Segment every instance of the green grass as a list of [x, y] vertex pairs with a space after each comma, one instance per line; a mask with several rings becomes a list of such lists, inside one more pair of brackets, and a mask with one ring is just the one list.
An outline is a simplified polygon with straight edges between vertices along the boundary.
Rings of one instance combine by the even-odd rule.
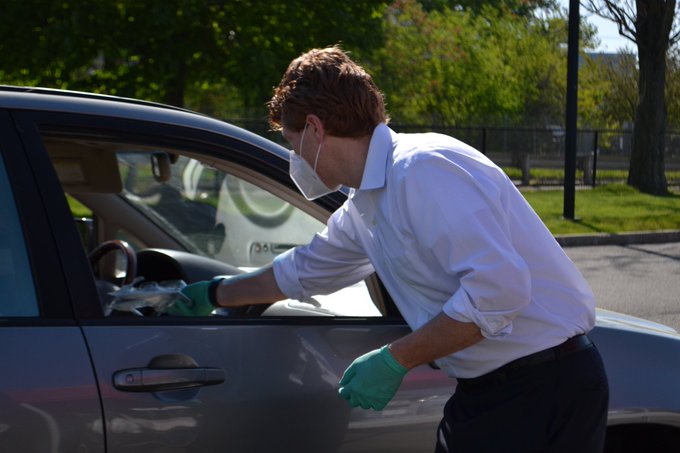
[[553, 234], [624, 233], [622, 232], [680, 229], [680, 193], [674, 192], [667, 196], [654, 196], [641, 193], [635, 189], [623, 184], [609, 184], [586, 190], [577, 190], [575, 196], [575, 220], [568, 220], [563, 218], [564, 191], [560, 190], [523, 190], [523, 194], [528, 201]]
[[88, 218], [92, 217], [92, 213], [90, 209], [85, 206], [77, 200], [71, 196], [67, 194], [66, 197], [73, 217], [78, 218]]

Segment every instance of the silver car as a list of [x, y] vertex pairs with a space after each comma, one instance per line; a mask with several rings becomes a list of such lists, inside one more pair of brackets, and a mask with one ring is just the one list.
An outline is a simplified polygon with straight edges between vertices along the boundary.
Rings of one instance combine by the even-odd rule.
[[[43, 452], [431, 452], [443, 406], [457, 383], [432, 366], [421, 366], [408, 374], [394, 400], [381, 412], [352, 409], [337, 394], [339, 376], [354, 358], [407, 333], [408, 329], [376, 275], [342, 291], [302, 302], [286, 300], [267, 307], [216, 310], [210, 317], [186, 318], [164, 314], [184, 284], [221, 275], [231, 275], [260, 267], [284, 250], [308, 242], [346, 197], [341, 191], [311, 203], [302, 197], [288, 177], [288, 151], [275, 143], [224, 122], [184, 110], [129, 99], [42, 89], [0, 86], [0, 294], [0, 361], [0, 451]], [[604, 357], [611, 389], [607, 451], [673, 451], [680, 448], [680, 335], [670, 328], [610, 312], [598, 312], [598, 324], [592, 335]]]

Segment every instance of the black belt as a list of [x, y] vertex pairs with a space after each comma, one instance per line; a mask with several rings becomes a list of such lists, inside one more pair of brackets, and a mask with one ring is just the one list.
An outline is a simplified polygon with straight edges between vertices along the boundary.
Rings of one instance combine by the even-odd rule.
[[586, 334], [581, 334], [571, 338], [560, 344], [551, 348], [546, 349], [512, 361], [493, 371], [476, 378], [462, 379], [458, 378], [458, 385], [463, 389], [468, 389], [479, 388], [485, 386], [500, 384], [508, 379], [519, 370], [529, 367], [550, 362], [588, 348], [594, 345]]

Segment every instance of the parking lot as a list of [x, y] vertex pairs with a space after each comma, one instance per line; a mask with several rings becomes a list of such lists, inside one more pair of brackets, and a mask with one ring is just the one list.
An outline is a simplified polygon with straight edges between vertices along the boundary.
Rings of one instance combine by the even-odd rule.
[[566, 247], [565, 251], [577, 265], [589, 282], [596, 296], [599, 307], [643, 318], [668, 325], [680, 331], [680, 241], [660, 244], [609, 245], [601, 246]]

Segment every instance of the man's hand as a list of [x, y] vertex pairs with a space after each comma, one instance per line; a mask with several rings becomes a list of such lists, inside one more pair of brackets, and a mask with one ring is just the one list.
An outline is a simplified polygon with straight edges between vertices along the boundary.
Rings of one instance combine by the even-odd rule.
[[382, 410], [393, 397], [401, 384], [404, 376], [409, 370], [398, 362], [392, 355], [387, 345], [379, 349], [369, 352], [354, 360], [345, 372], [340, 382], [339, 395], [347, 400], [352, 407], [360, 406], [365, 409], [372, 408], [377, 411]]
[[187, 285], [180, 291], [184, 297], [179, 298], [175, 303], [166, 310], [167, 314], [182, 316], [206, 316], [210, 315], [217, 305], [214, 299], [216, 287], [223, 279], [217, 278], [210, 281], [203, 281]]

